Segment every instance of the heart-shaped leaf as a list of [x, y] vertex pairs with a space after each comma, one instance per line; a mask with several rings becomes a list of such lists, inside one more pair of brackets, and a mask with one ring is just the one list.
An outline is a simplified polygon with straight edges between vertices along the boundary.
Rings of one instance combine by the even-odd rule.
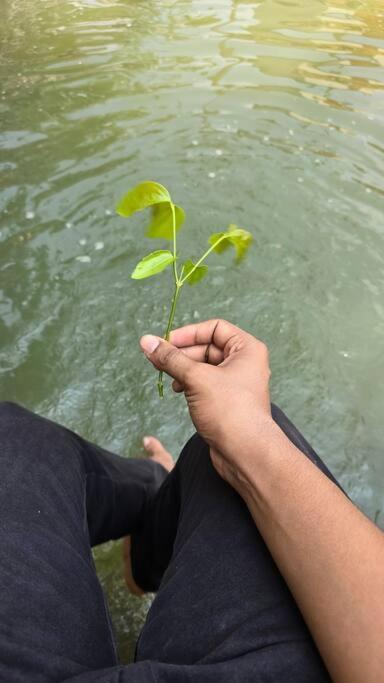
[[230, 244], [233, 245], [236, 251], [236, 261], [239, 262], [243, 259], [251, 244], [253, 240], [253, 237], [251, 233], [233, 224], [231, 224], [228, 229], [229, 239]]
[[236, 253], [236, 261], [238, 262], [243, 259], [253, 240], [253, 237], [251, 233], [233, 224], [231, 224], [226, 232], [212, 234], [209, 239], [209, 244], [214, 245], [214, 251], [221, 253], [226, 250], [230, 246], [234, 246]]
[[168, 266], [174, 262], [174, 257], [171, 251], [165, 250], [159, 250], [151, 253], [143, 258], [136, 266], [131, 276], [132, 279], [143, 279], [154, 275], [161, 272]]
[[214, 247], [214, 251], [219, 254], [224, 252], [230, 247], [230, 243], [227, 238], [226, 232], [219, 232], [217, 233], [213, 233], [209, 238], [208, 242]]
[[122, 197], [117, 205], [116, 210], [118, 214], [124, 217], [129, 217], [134, 213], [150, 206], [156, 205], [165, 202], [171, 202], [171, 198], [167, 189], [159, 183], [152, 181], [145, 181], [136, 186]]
[[[152, 238], [162, 238], [171, 240], [173, 236], [173, 222], [172, 211], [170, 203], [161, 203], [153, 206], [152, 211], [152, 219], [146, 230], [146, 236]], [[185, 211], [180, 207], [174, 204], [175, 214], [176, 231], [178, 231], [185, 220]]]
[[194, 263], [190, 260], [187, 260], [183, 266], [183, 278], [190, 286], [195, 284], [204, 278], [208, 271], [208, 267], [203, 265], [196, 268]]

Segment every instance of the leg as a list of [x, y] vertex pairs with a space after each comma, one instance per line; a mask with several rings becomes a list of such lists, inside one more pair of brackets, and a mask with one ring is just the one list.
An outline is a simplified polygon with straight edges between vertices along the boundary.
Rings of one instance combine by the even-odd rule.
[[[31, 683], [63, 680], [89, 670], [117, 666], [114, 640], [104, 597], [96, 575], [90, 545], [139, 530], [145, 507], [165, 476], [163, 468], [149, 461], [136, 461], [120, 458], [91, 445], [69, 431], [12, 404], [1, 403], [0, 408], [0, 582], [1, 590], [0, 627], [0, 680], [9, 683], [24, 681]], [[132, 681], [149, 679], [136, 677]]]
[[[207, 447], [196, 435], [185, 448], [177, 464], [152, 503], [152, 510], [141, 533], [133, 536], [133, 566], [137, 581], [149, 588], [155, 588], [164, 572], [159, 590], [149, 614], [138, 645], [137, 658], [139, 662], [149, 660], [171, 666], [168, 673], [178, 671], [175, 679], [167, 677], [163, 680], [188, 680], [195, 674], [198, 681], [264, 681], [292, 683], [324, 683], [330, 680], [292, 596], [271, 557], [242, 500], [216, 473], [211, 464]], [[273, 407], [274, 418], [300, 450], [331, 477], [320, 459], [280, 410]], [[178, 518], [170, 529], [168, 512], [169, 500], [177, 501]]]
[[321, 459], [303, 436], [288, 418], [280, 408], [273, 404], [272, 405], [272, 415], [274, 420], [294, 445], [304, 454], [332, 481], [341, 488], [340, 484], [337, 481]]

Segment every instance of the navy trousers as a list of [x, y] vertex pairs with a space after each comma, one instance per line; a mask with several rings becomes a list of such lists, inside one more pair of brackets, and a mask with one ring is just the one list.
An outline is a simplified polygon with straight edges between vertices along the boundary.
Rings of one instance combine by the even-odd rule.
[[[0, 403], [0, 683], [47, 683], [69, 681], [76, 683], [182, 682], [329, 683], [330, 679], [298, 609], [242, 499], [214, 472], [206, 445], [197, 434], [186, 445], [173, 471], [168, 476], [161, 466], [146, 459], [127, 459], [111, 454], [62, 427], [11, 403]], [[104, 597], [95, 570], [90, 546], [131, 534], [134, 577], [143, 588], [158, 591], [137, 645], [136, 662], [125, 666], [118, 663], [112, 627]], [[330, 477], [329, 472], [306, 441], [278, 408], [273, 407], [273, 417], [297, 447]]]

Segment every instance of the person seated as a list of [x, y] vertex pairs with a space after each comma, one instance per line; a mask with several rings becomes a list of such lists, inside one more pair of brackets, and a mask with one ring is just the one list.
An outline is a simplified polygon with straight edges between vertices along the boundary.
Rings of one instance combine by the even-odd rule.
[[[303, 683], [378, 683], [384, 680], [384, 534], [354, 506], [309, 444], [278, 407], [270, 404], [269, 375], [268, 348], [252, 335], [223, 320], [212, 320], [174, 330], [169, 342], [147, 334], [141, 340], [141, 348], [154, 367], [171, 375], [174, 390], [185, 396], [196, 434], [187, 442], [176, 464], [155, 437], [146, 438], [149, 459], [124, 458], [97, 447], [65, 428], [12, 403], [0, 403], [0, 539], [1, 543], [0, 680], [6, 683], [45, 683], [67, 681], [74, 683], [224, 682]], [[138, 642], [135, 661], [127, 665], [119, 664], [110, 617], [94, 565], [91, 546], [124, 537], [126, 582], [133, 592], [157, 591]]]

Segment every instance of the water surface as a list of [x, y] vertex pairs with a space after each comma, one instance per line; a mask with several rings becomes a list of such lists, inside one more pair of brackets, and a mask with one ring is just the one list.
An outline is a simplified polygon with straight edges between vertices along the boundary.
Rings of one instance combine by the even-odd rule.
[[[188, 0], [94, 0], [0, 0], [0, 120], [0, 292], [0, 396], [22, 403], [127, 456], [140, 453], [143, 433], [156, 433], [175, 455], [192, 430], [182, 399], [169, 392], [161, 404], [156, 394], [155, 377], [137, 349], [141, 332], [162, 332], [168, 303], [167, 275], [140, 283], [129, 281], [129, 274], [143, 253], [141, 217], [129, 223], [113, 214], [115, 202], [124, 191], [141, 179], [152, 178], [166, 184], [189, 215], [180, 243], [188, 255], [198, 255], [197, 244], [232, 221], [254, 232], [255, 244], [248, 260], [240, 270], [228, 259], [212, 258], [209, 286], [184, 291], [178, 323], [220, 315], [252, 331], [270, 345], [273, 374], [273, 397], [303, 430], [358, 504], [384, 527], [383, 415], [384, 253], [383, 212], [384, 12], [381, 0], [266, 0], [259, 2]], [[147, 604], [126, 597], [120, 577], [119, 548], [107, 546], [98, 552], [98, 564], [109, 595], [123, 657], [129, 657]]]

